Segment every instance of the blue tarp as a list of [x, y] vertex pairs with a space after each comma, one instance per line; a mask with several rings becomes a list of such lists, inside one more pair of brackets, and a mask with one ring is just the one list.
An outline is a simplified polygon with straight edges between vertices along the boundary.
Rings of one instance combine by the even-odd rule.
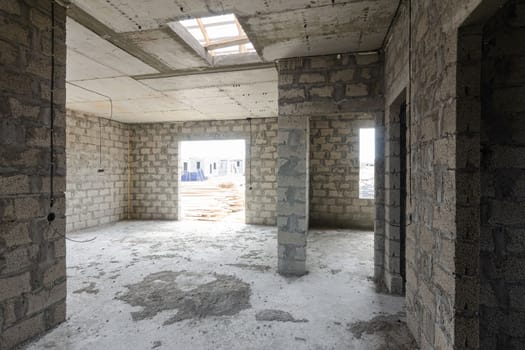
[[198, 170], [193, 172], [185, 171], [181, 177], [181, 181], [185, 182], [196, 181], [204, 181], [207, 179], [206, 178], [202, 169], [200, 169]]

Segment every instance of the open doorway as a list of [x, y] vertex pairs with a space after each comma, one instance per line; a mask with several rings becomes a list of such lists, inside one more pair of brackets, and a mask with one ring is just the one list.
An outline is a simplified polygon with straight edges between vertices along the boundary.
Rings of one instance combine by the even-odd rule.
[[180, 141], [180, 163], [179, 188], [180, 220], [221, 221], [245, 223], [245, 140], [209, 140], [207, 141]]
[[409, 147], [408, 111], [406, 101], [406, 91], [403, 90], [390, 106], [388, 119], [386, 125], [385, 166], [385, 263], [384, 280], [386, 288], [390, 293], [404, 295], [406, 280], [406, 246], [411, 236], [407, 234], [407, 200], [410, 177], [410, 157], [408, 153]]

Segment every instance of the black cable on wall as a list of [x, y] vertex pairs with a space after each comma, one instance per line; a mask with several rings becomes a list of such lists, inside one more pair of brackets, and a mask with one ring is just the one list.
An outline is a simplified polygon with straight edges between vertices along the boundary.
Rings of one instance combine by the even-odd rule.
[[51, 17], [52, 21], [51, 28], [51, 70], [50, 93], [50, 199], [49, 197], [50, 204], [50, 208], [52, 208], [54, 204], [55, 200], [54, 193], [54, 182], [55, 166], [54, 157], [55, 153], [54, 146], [54, 121], [55, 117], [54, 100], [55, 76], [55, 5], [54, 1], [51, 1]]
[[248, 155], [249, 171], [249, 190], [252, 190], [252, 144], [252, 118], [247, 118], [247, 119], [249, 123], [249, 135], [250, 133], [249, 141], [249, 151]]
[[50, 179], [49, 212], [47, 216], [47, 220], [49, 224], [48, 231], [50, 230], [59, 236], [71, 241], [78, 243], [87, 243], [95, 240], [96, 237], [86, 240], [78, 240], [72, 239], [61, 233], [53, 226], [53, 222], [56, 218], [56, 215], [52, 209], [55, 203], [54, 179], [55, 175], [55, 149], [54, 138], [55, 112], [54, 96], [55, 84], [55, 64], [56, 66], [55, 57], [55, 28], [56, 24], [55, 5], [55, 0], [51, 0], [51, 58], [50, 103], [50, 174], [49, 172]]

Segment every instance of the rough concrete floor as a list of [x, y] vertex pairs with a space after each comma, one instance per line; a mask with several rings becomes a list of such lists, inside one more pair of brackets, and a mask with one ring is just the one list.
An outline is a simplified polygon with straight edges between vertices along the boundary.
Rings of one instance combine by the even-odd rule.
[[403, 298], [376, 293], [371, 277], [373, 270], [373, 236], [371, 232], [339, 230], [326, 231], [316, 230], [309, 235], [308, 262], [309, 274], [300, 278], [286, 278], [276, 274], [276, 229], [272, 227], [253, 226], [231, 223], [187, 222], [135, 222], [118, 223], [70, 234], [71, 238], [82, 240], [97, 237], [95, 241], [84, 244], [67, 242], [68, 307], [68, 321], [29, 345], [26, 349], [102, 349], [106, 350], [153, 349], [379, 349], [410, 349], [408, 331], [402, 322]]

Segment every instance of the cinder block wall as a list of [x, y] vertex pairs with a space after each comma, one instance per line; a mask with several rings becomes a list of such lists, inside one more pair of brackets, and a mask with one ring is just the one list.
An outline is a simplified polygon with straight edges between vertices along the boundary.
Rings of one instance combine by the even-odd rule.
[[[322, 134], [310, 129], [311, 119], [315, 123], [315, 118], [322, 118], [364, 113], [370, 115], [371, 120], [382, 119], [384, 106], [383, 93], [383, 64], [381, 55], [377, 53], [370, 54], [344, 54], [285, 59], [278, 61], [279, 83], [278, 178], [278, 211], [277, 216], [279, 255], [279, 273], [301, 275], [306, 272], [306, 239], [311, 210], [309, 204], [315, 205], [324, 201], [322, 192], [316, 192], [315, 197], [316, 204], [310, 203], [309, 198], [311, 180], [316, 183], [310, 172], [310, 145], [323, 144]], [[335, 221], [340, 213], [331, 213], [331, 217]], [[318, 214], [319, 206], [313, 211]], [[333, 138], [332, 143], [340, 142]], [[333, 176], [331, 180], [336, 187]]]
[[351, 115], [323, 117], [311, 117], [310, 123], [310, 226], [373, 229], [375, 208], [373, 199], [359, 199], [359, 172], [360, 168], [359, 151], [359, 128], [373, 128], [375, 123], [372, 115], [355, 113]]
[[178, 148], [176, 138], [177, 130], [175, 124], [157, 123], [159, 124], [149, 124], [131, 125], [131, 193], [131, 214], [133, 219], [165, 219], [178, 220], [178, 200], [177, 196], [178, 186]]
[[[64, 198], [66, 169], [65, 164], [65, 66], [66, 62], [65, 39], [66, 10], [56, 5], [55, 42], [55, 87], [54, 100], [55, 120], [54, 127], [56, 175], [54, 181], [55, 204], [50, 209], [50, 124], [51, 48], [51, 2], [46, 0], [25, 1], [19, 0], [0, 1], [0, 217], [0, 350], [8, 349], [55, 326], [66, 319], [65, 231]], [[50, 229], [46, 217], [51, 210], [58, 217], [53, 223], [54, 229]]]
[[480, 292], [480, 349], [525, 349], [525, 101], [525, 18], [525, 0], [510, 0], [485, 26], [483, 31], [482, 64], [482, 106], [480, 135], [481, 147], [481, 189]]
[[383, 119], [383, 64], [381, 56], [377, 54], [341, 54], [335, 55], [309, 57], [281, 60], [279, 66], [279, 109], [280, 117], [297, 116], [310, 119], [310, 164], [309, 168], [310, 198], [309, 217], [311, 225], [366, 228], [371, 229], [374, 225], [375, 208], [373, 200], [359, 199], [358, 187], [359, 175], [359, 127], [375, 127], [375, 119]]
[[309, 57], [281, 60], [279, 67], [279, 116], [289, 116], [320, 117], [353, 113], [382, 113], [384, 108], [383, 93], [383, 66], [382, 57], [376, 53], [370, 54], [345, 54]]
[[[396, 24], [392, 27], [390, 36], [391, 40], [387, 41], [385, 52], [385, 119], [382, 126], [383, 130], [383, 147], [380, 151], [382, 159], [377, 159], [376, 163], [382, 163], [382, 172], [380, 173], [384, 195], [382, 200], [376, 200], [377, 207], [376, 212], [380, 213], [382, 222], [376, 221], [376, 252], [375, 261], [381, 266], [381, 270], [376, 269], [376, 280], [385, 285], [386, 289], [391, 293], [402, 294], [404, 288], [401, 273], [401, 249], [400, 236], [401, 215], [405, 215], [400, 209], [401, 201], [400, 195], [401, 183], [401, 176], [400, 113], [401, 103], [408, 103], [408, 41], [409, 37], [408, 24], [409, 9], [407, 1], [403, 1], [399, 9]], [[406, 169], [408, 178], [410, 171]], [[407, 166], [412, 163], [406, 162]], [[378, 184], [381, 182], [376, 179]]]
[[[124, 124], [91, 115], [68, 110], [66, 121], [66, 152], [67, 164], [66, 203], [67, 231], [72, 231], [98, 225], [126, 219], [128, 210], [128, 156], [129, 126]], [[103, 147], [100, 153], [100, 140]], [[104, 172], [97, 171], [102, 168]]]
[[[406, 291], [407, 319], [409, 327], [422, 349], [478, 348], [477, 291], [476, 280], [479, 276], [477, 248], [479, 241], [472, 223], [476, 221], [475, 207], [464, 210], [462, 201], [468, 197], [468, 188], [474, 188], [475, 180], [462, 182], [462, 172], [475, 163], [479, 153], [479, 147], [470, 148], [459, 142], [464, 136], [475, 131], [474, 125], [460, 119], [473, 110], [473, 104], [459, 106], [458, 99], [465, 91], [466, 80], [457, 76], [459, 58], [463, 54], [458, 47], [458, 29], [480, 3], [496, 3], [488, 0], [442, 1], [413, 2], [410, 10], [408, 0], [404, 0], [386, 42], [385, 53], [385, 92], [387, 113], [406, 88], [409, 108], [408, 136], [409, 144], [409, 182], [407, 203], [406, 272], [407, 276]], [[384, 243], [386, 248], [385, 259], [396, 259], [392, 254], [400, 254], [394, 237], [386, 237]], [[385, 120], [388, 136], [388, 126], [396, 116], [387, 114]], [[385, 150], [391, 147], [386, 139]], [[476, 76], [467, 72], [468, 79]], [[412, 79], [409, 85], [409, 67]]]
[[146, 124], [131, 125], [132, 133], [132, 219], [178, 219], [178, 205], [179, 155], [179, 142], [187, 140], [213, 140], [242, 139], [246, 140], [246, 217], [246, 224], [276, 225], [276, 177], [275, 172], [277, 160], [276, 150], [277, 134], [277, 118], [252, 119], [252, 129], [250, 134], [250, 123], [246, 120], [206, 121]]

